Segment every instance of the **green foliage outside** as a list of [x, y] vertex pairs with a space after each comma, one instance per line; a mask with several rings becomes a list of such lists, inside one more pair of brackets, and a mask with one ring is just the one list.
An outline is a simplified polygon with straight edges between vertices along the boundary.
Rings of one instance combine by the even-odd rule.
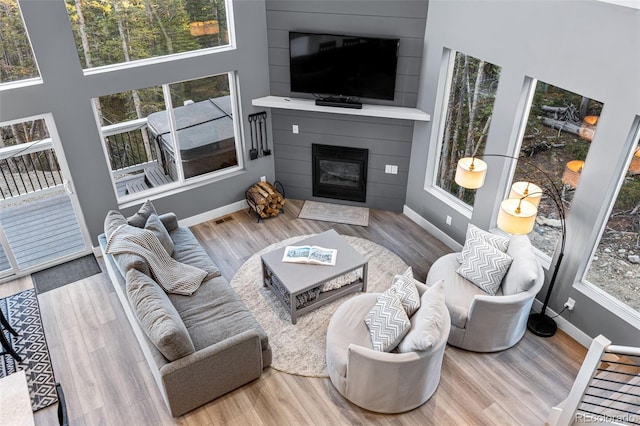
[[458, 160], [463, 157], [474, 155], [481, 156], [484, 151], [485, 144], [493, 109], [500, 72], [500, 67], [470, 56], [456, 52], [445, 122], [444, 127], [439, 170], [436, 184], [469, 205], [474, 203], [475, 191], [470, 191], [458, 186], [454, 180], [454, 174]]
[[39, 77], [39, 73], [34, 60], [33, 55], [19, 11], [17, 3], [17, 0], [0, 0], [0, 83], [4, 83]]

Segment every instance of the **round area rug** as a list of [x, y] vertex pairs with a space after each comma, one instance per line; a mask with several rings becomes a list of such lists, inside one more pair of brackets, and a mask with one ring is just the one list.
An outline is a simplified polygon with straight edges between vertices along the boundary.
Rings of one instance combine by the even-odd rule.
[[[296, 325], [291, 324], [289, 312], [270, 289], [263, 286], [260, 255], [279, 247], [290, 245], [311, 235], [304, 235], [290, 238], [274, 244], [253, 255], [242, 265], [233, 278], [230, 284], [259, 322], [268, 336], [273, 355], [272, 368], [287, 373], [311, 377], [328, 377], [325, 355], [326, 332], [330, 318], [340, 304], [359, 293], [350, 294], [298, 318]], [[403, 273], [409, 266], [388, 249], [366, 239], [342, 235], [346, 241], [368, 260], [368, 275], [367, 292], [382, 292], [391, 286], [394, 275]]]

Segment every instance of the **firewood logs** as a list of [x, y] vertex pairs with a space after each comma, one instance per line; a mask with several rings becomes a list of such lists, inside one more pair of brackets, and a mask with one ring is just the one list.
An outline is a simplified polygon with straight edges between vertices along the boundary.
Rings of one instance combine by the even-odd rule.
[[276, 181], [274, 185], [268, 182], [259, 182], [250, 187], [245, 194], [247, 202], [249, 205], [250, 209], [256, 212], [260, 218], [264, 218], [276, 216], [280, 213], [285, 203], [282, 186]]

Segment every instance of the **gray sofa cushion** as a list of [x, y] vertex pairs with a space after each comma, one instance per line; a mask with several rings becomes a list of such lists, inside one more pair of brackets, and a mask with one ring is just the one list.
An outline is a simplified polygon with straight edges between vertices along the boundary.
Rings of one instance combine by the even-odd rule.
[[137, 212], [133, 215], [127, 218], [128, 224], [139, 228], [144, 228], [148, 218], [152, 214], [157, 214], [157, 213], [151, 201], [150, 200], [146, 200]]
[[447, 311], [442, 308], [445, 304], [444, 280], [440, 280], [427, 289], [421, 297], [421, 303], [419, 308], [411, 318], [411, 327], [408, 333], [399, 344], [398, 348], [400, 352], [424, 351], [429, 349], [439, 341], [443, 332], [449, 333], [449, 330], [443, 330], [444, 319], [442, 313]]
[[188, 228], [180, 227], [169, 233], [172, 239], [175, 247], [173, 257], [176, 261], [190, 265], [206, 271], [209, 274], [204, 278], [207, 280], [221, 275], [220, 270], [203, 248], [195, 237]]
[[147, 220], [144, 228], [153, 232], [160, 242], [166, 251], [168, 255], [172, 255], [174, 251], [174, 244], [167, 230], [163, 224], [160, 220], [157, 214], [152, 213]]
[[185, 296], [170, 294], [168, 296], [182, 319], [190, 335], [196, 350], [207, 347], [248, 330], [257, 330], [260, 337], [262, 350], [268, 349], [268, 339], [265, 332], [231, 287], [223, 277], [217, 277], [210, 280], [205, 281], [192, 296]]
[[135, 269], [130, 269], [126, 275], [126, 292], [133, 311], [146, 334], [159, 351], [170, 361], [184, 357], [195, 352], [194, 344], [180, 316], [162, 288], [149, 277]]
[[513, 259], [511, 266], [504, 279], [502, 285], [502, 290], [504, 295], [511, 295], [530, 290], [535, 284], [538, 277], [539, 265], [528, 236], [524, 235], [514, 235], [511, 239], [507, 252]]

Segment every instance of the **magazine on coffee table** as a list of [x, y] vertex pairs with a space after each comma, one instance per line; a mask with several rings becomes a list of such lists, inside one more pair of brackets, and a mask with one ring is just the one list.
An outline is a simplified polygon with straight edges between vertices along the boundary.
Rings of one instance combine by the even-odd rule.
[[284, 251], [282, 262], [314, 264], [332, 266], [336, 265], [337, 250], [315, 246], [287, 246]]

